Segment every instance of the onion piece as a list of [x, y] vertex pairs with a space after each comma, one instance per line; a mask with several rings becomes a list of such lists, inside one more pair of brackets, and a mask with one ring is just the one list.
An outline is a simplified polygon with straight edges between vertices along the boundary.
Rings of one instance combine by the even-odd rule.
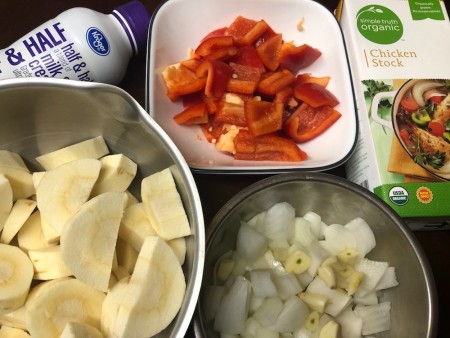
[[363, 323], [362, 328], [362, 334], [367, 335], [374, 334], [389, 330], [391, 327], [390, 316], [390, 312], [391, 306], [390, 302], [383, 302], [376, 305], [365, 306], [361, 305], [357, 305], [354, 311], [357, 316], [361, 318]]
[[420, 107], [424, 107], [426, 103], [424, 97], [424, 93], [431, 88], [440, 87], [442, 86], [442, 83], [440, 82], [425, 80], [420, 81], [416, 82], [412, 88], [412, 95], [413, 97]]
[[248, 314], [249, 300], [251, 289], [251, 285], [249, 281], [243, 277], [238, 276], [235, 280], [229, 291], [222, 297], [222, 301], [218, 307], [214, 322], [214, 329], [220, 332], [224, 332], [232, 334], [240, 334], [244, 329]]
[[278, 296], [277, 290], [272, 280], [270, 272], [267, 270], [254, 270], [250, 272], [250, 279], [253, 293], [255, 297], [274, 297]]
[[261, 305], [255, 312], [253, 316], [255, 318], [265, 327], [269, 327], [275, 323], [278, 317], [284, 306], [283, 302], [277, 297], [269, 297], [264, 299], [263, 303]]
[[388, 262], [382, 262], [371, 260], [367, 258], [364, 258], [354, 266], [356, 270], [364, 273], [364, 278], [358, 289], [356, 293], [359, 297], [363, 297], [371, 292], [375, 291], [376, 287], [383, 276], [388, 266]]
[[243, 221], [237, 235], [236, 247], [236, 251], [240, 253], [244, 257], [252, 259], [256, 259], [262, 255], [266, 251], [267, 247], [267, 238], [254, 229], [244, 222]]
[[265, 232], [266, 236], [270, 239], [284, 239], [288, 240], [294, 236], [295, 209], [287, 202], [281, 202], [272, 206], [267, 212], [265, 220]]
[[308, 316], [310, 312], [306, 304], [301, 301], [295, 294], [285, 301], [283, 308], [281, 311], [274, 324], [270, 326], [270, 329], [282, 333], [287, 333], [295, 331], [299, 329], [303, 324]]

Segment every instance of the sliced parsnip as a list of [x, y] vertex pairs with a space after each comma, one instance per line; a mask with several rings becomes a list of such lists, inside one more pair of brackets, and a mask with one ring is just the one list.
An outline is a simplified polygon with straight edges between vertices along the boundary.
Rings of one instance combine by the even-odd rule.
[[41, 217], [40, 212], [41, 211], [37, 210], [28, 218], [19, 231], [17, 235], [18, 245], [20, 248], [26, 252], [29, 250], [45, 248], [50, 245], [45, 240], [41, 224]]
[[0, 150], [0, 174], [3, 174], [9, 181], [11, 185], [13, 194], [13, 199], [16, 200], [22, 198], [27, 198], [31, 196], [35, 193], [34, 185], [33, 184], [32, 175], [29, 170], [25, 163], [19, 154], [8, 150]]
[[65, 224], [69, 218], [73, 216], [88, 199], [100, 172], [101, 164], [99, 160], [94, 159], [84, 158], [67, 163], [47, 172], [42, 178], [39, 184], [36, 192], [37, 204], [42, 216], [48, 223], [52, 227], [60, 234]]
[[107, 294], [103, 308], [102, 319], [102, 331], [106, 333], [106, 337], [150, 337], [160, 332], [168, 326], [178, 312], [185, 294], [186, 284], [183, 272], [176, 256], [166, 242], [157, 236], [148, 236], [143, 244], [134, 271], [129, 280], [125, 278], [118, 282]]
[[157, 173], [151, 175], [143, 179], [141, 185], [141, 194], [143, 205], [153, 227], [160, 237], [166, 240], [187, 236], [191, 234], [191, 230], [189, 224], [181, 199], [176, 187], [171, 171], [167, 168]]
[[115, 154], [111, 155], [106, 155], [100, 159], [102, 165], [98, 179], [93, 188], [91, 195], [94, 196], [98, 195], [104, 192], [108, 192], [113, 191], [122, 192], [126, 191], [136, 175], [137, 169], [137, 164], [123, 154]]
[[36, 160], [46, 171], [51, 170], [61, 165], [75, 160], [87, 158], [97, 159], [108, 154], [109, 150], [105, 141], [101, 135], [97, 137], [93, 138], [74, 144], [59, 149], [36, 157]]
[[0, 241], [3, 243], [9, 244], [13, 238], [19, 231], [24, 224], [36, 208], [36, 201], [28, 199], [20, 199], [15, 202], [7, 219], [4, 225], [3, 230], [0, 237]]
[[102, 291], [107, 291], [112, 268], [115, 245], [117, 240], [120, 222], [123, 212], [125, 194], [122, 192], [107, 192], [93, 198], [81, 206], [80, 210], [68, 221], [61, 234], [61, 253], [64, 261], [77, 279], [93, 287]]
[[13, 204], [13, 193], [11, 185], [8, 179], [2, 174], [0, 174], [0, 229], [3, 229], [5, 223], [11, 211]]
[[29, 331], [33, 338], [59, 338], [68, 321], [77, 321], [82, 323], [86, 323], [99, 329], [102, 305], [105, 298], [104, 293], [89, 286], [76, 279], [70, 278], [62, 278], [39, 284], [41, 285], [34, 297], [27, 302], [27, 309], [25, 315], [26, 324]]
[[18, 247], [6, 244], [0, 244], [0, 313], [4, 313], [18, 309], [24, 304], [29, 291], [33, 275], [33, 266], [27, 255]]
[[71, 270], [67, 266], [64, 262], [62, 258], [60, 245], [57, 245], [39, 249], [28, 250], [28, 254], [33, 264], [34, 270], [34, 279], [41, 280], [48, 280], [71, 276], [72, 274]]

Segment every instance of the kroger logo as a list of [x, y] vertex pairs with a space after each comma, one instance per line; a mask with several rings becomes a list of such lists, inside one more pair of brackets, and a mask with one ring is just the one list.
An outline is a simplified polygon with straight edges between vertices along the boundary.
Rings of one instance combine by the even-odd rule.
[[103, 33], [102, 31], [97, 28], [93, 27], [92, 27], [87, 30], [86, 37], [87, 42], [90, 47], [95, 53], [99, 55], [104, 56], [108, 55], [110, 51], [110, 48], [109, 43], [106, 37]]

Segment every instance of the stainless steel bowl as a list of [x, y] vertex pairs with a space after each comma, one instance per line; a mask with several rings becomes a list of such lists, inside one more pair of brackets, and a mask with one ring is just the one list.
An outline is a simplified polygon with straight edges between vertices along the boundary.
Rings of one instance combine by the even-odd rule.
[[179, 314], [169, 327], [157, 337], [183, 337], [191, 321], [200, 289], [204, 262], [204, 222], [200, 200], [194, 179], [182, 155], [168, 136], [149, 116], [129, 94], [115, 86], [62, 80], [35, 79], [0, 80], [0, 149], [6, 149], [20, 153], [31, 169], [39, 168], [35, 159], [37, 155], [96, 136], [103, 135], [112, 153], [124, 153], [138, 164], [138, 173], [134, 185], [129, 189], [138, 197], [140, 192], [140, 180], [146, 176], [170, 166], [173, 173], [191, 225], [193, 235], [187, 238], [187, 256], [183, 267], [187, 283], [186, 295]]
[[[237, 231], [240, 225], [240, 220], [247, 220], [278, 202], [287, 201], [296, 208], [297, 217], [311, 210], [321, 215], [325, 223], [345, 223], [356, 217], [363, 217], [371, 226], [377, 241], [376, 248], [367, 256], [373, 259], [387, 261], [396, 268], [399, 285], [384, 292], [383, 300], [391, 300], [391, 315], [392, 329], [376, 337], [386, 337], [431, 338], [436, 336], [437, 328], [437, 302], [434, 279], [425, 255], [413, 234], [398, 215], [378, 197], [368, 191], [342, 178], [322, 173], [297, 173], [293, 174], [284, 174], [263, 179], [240, 192], [221, 208], [209, 225], [207, 234], [205, 266], [203, 285], [210, 285], [215, 262], [223, 254], [234, 248]], [[212, 327], [212, 322], [204, 320], [201, 291], [195, 318], [195, 330], [198, 337], [219, 337]]]

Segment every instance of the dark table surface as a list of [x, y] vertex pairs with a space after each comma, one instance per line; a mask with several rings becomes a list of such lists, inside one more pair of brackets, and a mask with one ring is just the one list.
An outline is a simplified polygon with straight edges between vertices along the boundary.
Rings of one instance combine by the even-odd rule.
[[[0, 0], [0, 49], [5, 48], [42, 23], [54, 17], [66, 9], [77, 7], [86, 7], [104, 13], [110, 13], [116, 6], [128, 2], [119, 0], [43, 0], [39, 1], [21, 0]], [[450, 267], [450, 231], [441, 231], [413, 232], [427, 255], [435, 279], [439, 305], [439, 325], [437, 338], [450, 337]], [[194, 174], [203, 206], [206, 226], [218, 210], [233, 196], [247, 186], [267, 176], [268, 175], [220, 175]], [[145, 108], [146, 56], [144, 52], [130, 61], [127, 73], [119, 86], [130, 94]], [[320, 2], [332, 12], [336, 8], [338, 0], [320, 0]], [[151, 13], [158, 5], [158, 0], [142, 0]], [[344, 168], [340, 167], [328, 172], [335, 175], [345, 176]]]

